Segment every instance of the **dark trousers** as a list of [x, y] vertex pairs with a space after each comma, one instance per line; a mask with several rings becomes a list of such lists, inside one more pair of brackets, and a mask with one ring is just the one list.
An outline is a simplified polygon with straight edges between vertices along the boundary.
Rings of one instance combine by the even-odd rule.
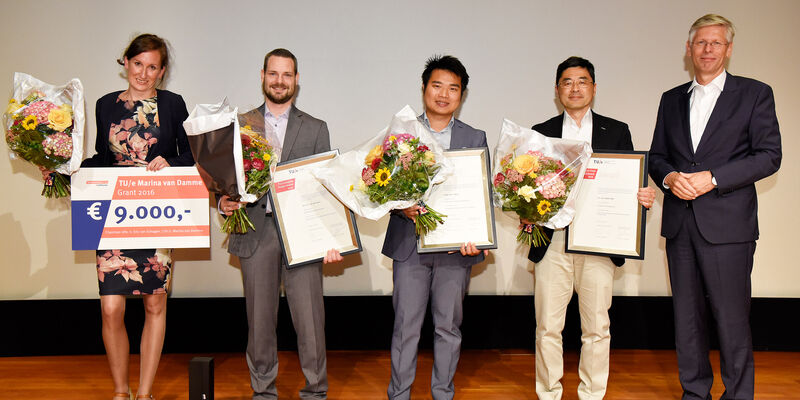
[[676, 344], [680, 381], [684, 391], [683, 399], [711, 399], [710, 392], [713, 380], [713, 372], [708, 358], [709, 348], [708, 317], [709, 310], [716, 323], [721, 353], [721, 376], [726, 389], [721, 399], [754, 399], [754, 366], [749, 318], [751, 302], [751, 273], [756, 242], [713, 244], [706, 241], [698, 230], [692, 209], [688, 208], [682, 226], [676, 237], [666, 240], [666, 244], [674, 310]]

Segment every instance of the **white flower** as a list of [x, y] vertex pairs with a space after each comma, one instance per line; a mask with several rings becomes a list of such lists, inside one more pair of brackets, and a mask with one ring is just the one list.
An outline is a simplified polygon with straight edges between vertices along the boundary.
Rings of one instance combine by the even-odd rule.
[[535, 197], [535, 189], [528, 185], [524, 185], [518, 189], [516, 193], [520, 196], [524, 198], [526, 202], [530, 202], [532, 200], [531, 199]]
[[399, 143], [397, 147], [400, 152], [400, 154], [405, 154], [411, 151], [412, 149], [410, 145], [406, 142], [401, 142], [403, 143]]

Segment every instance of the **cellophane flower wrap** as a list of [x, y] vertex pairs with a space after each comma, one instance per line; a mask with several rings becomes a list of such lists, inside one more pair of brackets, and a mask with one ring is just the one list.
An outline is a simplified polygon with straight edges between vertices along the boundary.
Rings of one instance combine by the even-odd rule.
[[417, 204], [421, 206], [420, 214], [416, 219], [416, 231], [420, 236], [435, 228], [446, 217], [427, 206], [425, 202], [433, 186], [442, 182], [453, 172], [453, 165], [443, 154], [444, 150], [424, 125], [418, 121], [416, 113], [410, 106], [406, 106], [394, 116], [389, 126], [368, 141], [333, 159], [324, 167], [315, 169], [311, 172], [326, 188], [355, 213], [366, 218], [377, 220], [394, 209], [404, 209]]
[[591, 147], [587, 142], [581, 141], [547, 137], [533, 130], [524, 128], [508, 120], [504, 120], [498, 145], [495, 152], [493, 170], [494, 203], [505, 211], [514, 211], [522, 219], [533, 223], [521, 225], [521, 230], [517, 237], [518, 241], [528, 245], [541, 246], [547, 243], [548, 239], [542, 230], [542, 226], [553, 229], [563, 228], [571, 222], [575, 214], [575, 201], [587, 162], [592, 152]]
[[80, 80], [74, 79], [61, 86], [55, 86], [41, 81], [27, 74], [14, 73], [14, 92], [4, 113], [4, 122], [6, 133], [6, 142], [11, 150], [10, 157], [14, 158], [19, 157], [37, 166], [43, 171], [44, 185], [42, 195], [48, 198], [58, 198], [70, 195], [70, 175], [79, 169], [83, 154], [83, 140], [85, 121], [83, 90]]
[[[209, 192], [219, 195], [227, 195], [231, 200], [251, 203], [256, 201], [267, 193], [275, 166], [280, 157], [280, 150], [273, 145], [278, 143], [276, 134], [265, 127], [263, 115], [256, 111], [240, 114], [237, 107], [232, 109], [225, 98], [222, 102], [215, 104], [197, 104], [184, 124], [198, 171]], [[255, 229], [243, 206], [227, 217], [222, 226], [222, 232], [242, 234]]]

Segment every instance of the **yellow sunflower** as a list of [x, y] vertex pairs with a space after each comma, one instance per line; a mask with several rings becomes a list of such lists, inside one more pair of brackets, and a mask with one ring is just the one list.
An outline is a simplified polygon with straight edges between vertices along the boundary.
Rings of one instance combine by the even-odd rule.
[[540, 215], [543, 215], [550, 211], [551, 209], [550, 210], [551, 203], [546, 200], [543, 200], [538, 203], [537, 209]]
[[375, 175], [375, 179], [377, 183], [381, 186], [386, 186], [389, 182], [391, 180], [390, 171], [386, 168], [381, 168]]
[[21, 123], [24, 129], [29, 130], [33, 130], [36, 128], [37, 124], [37, 119], [35, 115], [29, 115]]
[[267, 162], [270, 161], [271, 157], [270, 154], [266, 153], [264, 155], [263, 153], [262, 159]]

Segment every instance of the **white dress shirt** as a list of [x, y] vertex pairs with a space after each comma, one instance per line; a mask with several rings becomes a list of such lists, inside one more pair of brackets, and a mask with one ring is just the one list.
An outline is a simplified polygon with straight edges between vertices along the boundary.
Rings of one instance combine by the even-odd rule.
[[562, 138], [568, 139], [585, 141], [591, 145], [592, 143], [592, 133], [593, 127], [592, 112], [589, 108], [583, 117], [579, 126], [575, 120], [565, 111], [562, 126]]
[[691, 92], [690, 103], [690, 126], [693, 151], [696, 151], [708, 121], [716, 103], [720, 95], [723, 90], [726, 78], [726, 72], [724, 71], [706, 85], [700, 85], [695, 78], [687, 91]]
[[[282, 148], [285, 141], [285, 136], [288, 123], [288, 118], [291, 107], [287, 108], [285, 112], [277, 116], [272, 114], [268, 107], [265, 106], [265, 112], [264, 116], [265, 122], [265, 129], [267, 132], [272, 131], [278, 139], [278, 143], [276, 147], [281, 150]], [[266, 213], [272, 213], [271, 202], [267, 201], [266, 208]], [[283, 155], [282, 151], [281, 151], [277, 161], [280, 161]]]

